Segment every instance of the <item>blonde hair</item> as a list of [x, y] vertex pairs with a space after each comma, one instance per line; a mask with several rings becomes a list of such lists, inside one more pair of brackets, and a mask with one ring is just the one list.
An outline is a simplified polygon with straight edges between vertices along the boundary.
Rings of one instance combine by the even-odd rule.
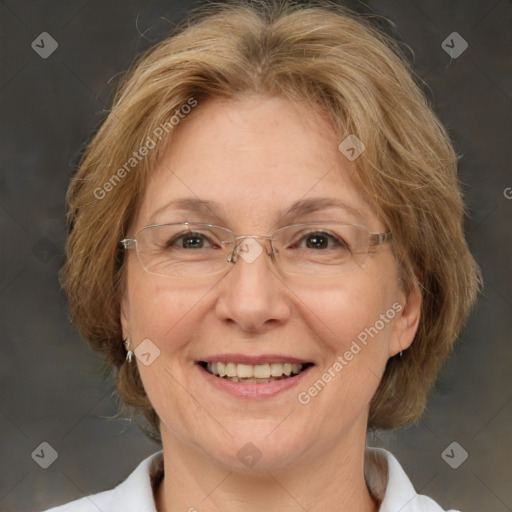
[[[171, 143], [173, 128], [168, 120], [192, 99], [199, 104], [209, 98], [235, 98], [246, 95], [278, 96], [317, 105], [329, 116], [342, 141], [350, 133], [365, 143], [365, 151], [358, 157], [352, 179], [394, 234], [393, 245], [403, 287], [408, 290], [419, 277], [423, 294], [420, 324], [412, 346], [399, 358], [390, 358], [379, 387], [370, 405], [369, 428], [393, 428], [416, 421], [421, 414], [442, 362], [446, 359], [475, 299], [479, 286], [479, 271], [467, 247], [462, 227], [464, 210], [457, 174], [457, 158], [447, 133], [431, 109], [419, 82], [398, 44], [364, 16], [328, 2], [316, 2], [306, 6], [292, 3], [239, 2], [206, 7], [195, 13], [171, 35], [142, 56], [125, 78], [108, 116], [87, 149], [67, 194], [69, 233], [66, 246], [67, 260], [61, 276], [74, 322], [93, 347], [104, 354], [109, 365], [116, 369], [117, 389], [124, 402], [142, 412], [158, 433], [159, 420], [144, 390], [135, 364], [126, 364], [120, 322], [120, 299], [123, 293], [123, 261], [117, 244], [129, 228], [151, 170], [156, 166]], [[134, 153], [162, 132], [154, 148], [134, 164]]]

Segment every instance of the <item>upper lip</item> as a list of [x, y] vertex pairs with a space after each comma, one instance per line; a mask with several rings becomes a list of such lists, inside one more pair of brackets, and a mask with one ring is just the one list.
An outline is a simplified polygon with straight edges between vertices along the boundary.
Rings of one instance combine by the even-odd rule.
[[217, 354], [215, 355], [207, 356], [199, 360], [198, 362], [204, 362], [209, 363], [220, 362], [227, 363], [232, 362], [234, 363], [251, 365], [279, 363], [305, 364], [312, 363], [312, 361], [286, 355], [276, 354], [264, 354], [256, 356], [250, 356], [242, 354]]

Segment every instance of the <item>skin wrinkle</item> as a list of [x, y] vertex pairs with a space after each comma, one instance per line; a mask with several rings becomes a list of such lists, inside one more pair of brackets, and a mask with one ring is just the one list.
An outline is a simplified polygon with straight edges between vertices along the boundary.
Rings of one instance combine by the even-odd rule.
[[[298, 201], [285, 211], [279, 211], [276, 216], [281, 222], [293, 220], [299, 222], [300, 218], [317, 211], [322, 211], [331, 209], [337, 211], [342, 210], [346, 217], [342, 220], [352, 220], [363, 225], [368, 221], [368, 216], [362, 213], [353, 207], [340, 201], [335, 198], [323, 198], [321, 199], [303, 199]], [[148, 225], [176, 222], [181, 222], [176, 218], [169, 220], [165, 215], [169, 216], [178, 212], [185, 212], [190, 215], [193, 215], [202, 220], [212, 212], [224, 211], [223, 205], [213, 201], [206, 201], [194, 198], [181, 198], [173, 200], [156, 210], [149, 216]], [[218, 219], [227, 219], [226, 214], [217, 214]], [[339, 219], [340, 215], [338, 213], [337, 218]]]
[[[285, 511], [297, 510], [297, 503], [311, 511], [336, 508], [356, 512], [374, 512], [377, 508], [366, 487], [364, 476], [364, 453], [369, 404], [387, 360], [411, 342], [418, 324], [420, 300], [419, 292], [412, 293], [408, 301], [399, 285], [392, 249], [381, 245], [369, 256], [365, 267], [335, 279], [288, 279], [278, 274], [267, 258], [257, 258], [253, 263], [237, 262], [223, 278], [175, 281], [145, 273], [135, 257], [128, 260], [126, 289], [122, 311], [123, 331], [137, 344], [149, 337], [162, 353], [149, 367], [136, 361], [147, 393], [160, 418], [166, 475], [157, 492], [158, 512], [188, 510], [194, 496], [210, 495], [201, 510], [257, 511], [269, 506]], [[368, 214], [372, 230], [383, 231], [386, 227], [369, 209], [342, 168], [326, 173], [337, 162], [336, 134], [322, 116], [306, 122], [302, 107], [282, 99], [256, 98], [242, 102], [213, 101], [198, 107], [193, 116], [176, 130], [173, 146], [161, 168], [172, 169], [180, 176], [160, 170], [151, 175], [133, 230], [146, 226], [153, 212], [173, 199], [185, 196], [189, 187], [201, 199], [216, 199], [233, 220], [233, 230], [254, 234], [271, 225], [281, 208], [307, 197], [336, 197]], [[227, 396], [206, 383], [195, 362], [210, 354], [231, 352], [248, 354], [285, 353], [316, 363], [305, 383], [275, 397], [258, 401]], [[363, 329], [371, 325], [396, 301], [407, 306], [306, 406], [297, 403], [296, 394], [312, 385]], [[237, 457], [237, 452], [249, 441], [264, 455], [250, 472]], [[315, 478], [304, 482], [304, 474], [315, 474]], [[276, 119], [263, 129], [264, 119]], [[325, 122], [321, 132], [314, 127]]]
[[[231, 2], [205, 8], [137, 61], [121, 82], [110, 113], [86, 149], [66, 195], [68, 231], [65, 264], [60, 275], [73, 322], [90, 345], [104, 357], [115, 373], [118, 395], [133, 414], [142, 414], [151, 426], [150, 437], [163, 442], [167, 475], [157, 494], [158, 512], [188, 511], [201, 495], [200, 511], [277, 509], [288, 512], [302, 505], [311, 512], [321, 508], [366, 511], [372, 504], [356, 502], [368, 496], [362, 477], [365, 428], [385, 430], [414, 424], [421, 416], [441, 365], [447, 359], [480, 289], [482, 277], [465, 241], [463, 202], [457, 172], [458, 154], [397, 43], [360, 15], [333, 4], [329, 7]], [[219, 201], [226, 209], [222, 220], [210, 210], [211, 217], [238, 234], [269, 235], [280, 221], [279, 209], [303, 198], [337, 196], [368, 212], [367, 228], [376, 233], [386, 227], [394, 234], [391, 243], [372, 247], [364, 269], [335, 279], [285, 277], [266, 256], [249, 264], [240, 260], [220, 276], [179, 281], [142, 273], [136, 251], [119, 249], [119, 241], [147, 223], [151, 210], [182, 196]], [[220, 395], [202, 384], [196, 361], [214, 353], [233, 352], [256, 355], [277, 353], [299, 356], [317, 363], [297, 393], [306, 389], [349, 348], [350, 341], [396, 304], [405, 306], [349, 363], [306, 407], [290, 396], [256, 402]], [[162, 354], [149, 368], [126, 360], [125, 337], [130, 336], [133, 350], [150, 337]], [[251, 471], [241, 464], [236, 451], [249, 440], [265, 455]], [[340, 146], [351, 134], [366, 146], [362, 155], [350, 163]], [[188, 105], [196, 107], [173, 127], [170, 116]], [[158, 134], [156, 146], [141, 160], [132, 154], [152, 145], [148, 137]], [[254, 75], [255, 62], [261, 62], [261, 75]], [[403, 357], [390, 357], [405, 349]]]

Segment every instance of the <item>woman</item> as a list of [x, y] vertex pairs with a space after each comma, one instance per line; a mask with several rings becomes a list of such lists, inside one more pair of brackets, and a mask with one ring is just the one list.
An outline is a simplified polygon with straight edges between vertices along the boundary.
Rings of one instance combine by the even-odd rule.
[[446, 132], [432, 112], [397, 45], [360, 16], [337, 6], [252, 5], [234, 4], [204, 10], [142, 58], [127, 77], [116, 98], [111, 113], [88, 148], [68, 194], [70, 230], [62, 279], [74, 320], [86, 339], [117, 369], [117, 389], [126, 403], [146, 415], [164, 449], [147, 459], [119, 487], [52, 510], [63, 511], [177, 511], [336, 510], [366, 512], [442, 511], [431, 499], [417, 494], [396, 459], [385, 450], [366, 448], [367, 430], [396, 428], [419, 419], [441, 363], [446, 359], [476, 297], [479, 275], [462, 233], [463, 207], [456, 174], [457, 159]]

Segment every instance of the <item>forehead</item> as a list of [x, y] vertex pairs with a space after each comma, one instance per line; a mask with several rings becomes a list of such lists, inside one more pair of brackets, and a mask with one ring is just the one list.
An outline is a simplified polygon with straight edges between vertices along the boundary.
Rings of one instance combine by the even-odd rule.
[[193, 113], [178, 126], [165, 157], [151, 174], [143, 197], [138, 223], [139, 227], [152, 223], [178, 221], [177, 215], [217, 222], [231, 222], [233, 228], [237, 228], [236, 223], [245, 220], [266, 229], [282, 220], [294, 221], [294, 216], [314, 214], [321, 208], [342, 215], [356, 223], [376, 223], [376, 216], [349, 178], [352, 164], [338, 153], [338, 136], [325, 116], [311, 105], [291, 102], [285, 99], [256, 97], [242, 100], [210, 100], [197, 106]]

